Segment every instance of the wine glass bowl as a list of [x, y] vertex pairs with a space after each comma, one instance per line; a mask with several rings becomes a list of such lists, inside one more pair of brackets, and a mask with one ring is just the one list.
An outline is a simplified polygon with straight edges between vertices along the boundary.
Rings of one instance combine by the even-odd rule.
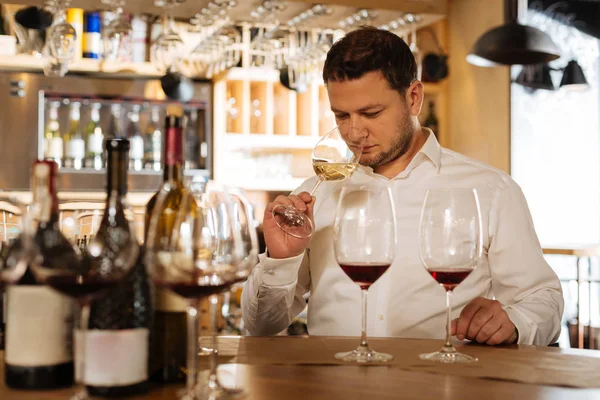
[[[317, 176], [317, 180], [310, 193], [312, 196], [320, 184], [325, 181], [342, 181], [348, 179], [358, 167], [366, 132], [349, 124], [341, 124], [330, 131], [319, 140], [312, 151], [312, 160], [313, 168]], [[306, 238], [311, 236], [314, 230], [314, 223], [307, 215], [290, 206], [278, 205], [272, 209], [272, 215], [276, 223], [283, 231], [296, 238]]]
[[389, 186], [375, 182], [367, 186], [347, 185], [342, 189], [337, 206], [334, 227], [334, 252], [337, 262], [346, 275], [360, 287], [362, 295], [362, 332], [361, 343], [355, 350], [336, 354], [334, 358], [348, 362], [366, 363], [385, 362], [393, 359], [391, 355], [377, 352], [371, 349], [367, 342], [366, 322], [367, 298], [368, 289], [388, 270], [394, 260], [396, 248], [396, 224], [395, 211], [391, 191]]
[[481, 258], [482, 250], [482, 227], [480, 206], [477, 191], [473, 189], [457, 189], [429, 189], [426, 193], [421, 214], [419, 233], [419, 250], [421, 261], [428, 272], [446, 291], [447, 308], [446, 329], [446, 341], [444, 345], [439, 351], [420, 355], [420, 359], [442, 363], [468, 363], [477, 361], [477, 358], [458, 352], [450, 342], [451, 314], [451, 295], [453, 291], [473, 270]]

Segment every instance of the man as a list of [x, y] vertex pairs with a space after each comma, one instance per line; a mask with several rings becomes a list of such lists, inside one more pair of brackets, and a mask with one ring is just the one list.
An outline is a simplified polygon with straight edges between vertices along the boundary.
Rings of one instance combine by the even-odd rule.
[[[368, 331], [370, 336], [387, 337], [444, 338], [445, 310], [444, 291], [425, 270], [419, 258], [418, 231], [420, 211], [427, 188], [456, 187], [475, 187], [480, 197], [483, 225], [484, 258], [467, 279], [454, 290], [452, 334], [460, 340], [466, 339], [493, 345], [512, 343], [547, 345], [558, 338], [564, 303], [559, 280], [544, 260], [525, 199], [518, 185], [506, 174], [487, 165], [440, 147], [434, 135], [429, 129], [420, 127], [417, 117], [423, 103], [423, 85], [417, 79], [415, 60], [407, 45], [394, 34], [367, 26], [349, 33], [331, 47], [322, 73], [337, 124], [349, 123], [367, 133], [359, 168], [350, 179], [351, 183], [371, 179], [387, 179], [392, 189], [398, 221], [398, 246], [392, 267], [369, 289]], [[308, 310], [308, 333], [313, 335], [360, 336], [360, 288], [348, 278], [337, 264], [333, 253], [332, 228], [339, 188], [344, 182], [324, 182], [313, 198], [305, 191], [315, 183], [312, 177], [290, 196], [280, 196], [267, 206], [263, 225], [267, 251], [253, 270], [243, 292], [243, 316], [247, 331], [253, 335], [272, 335], [282, 331], [305, 306], [304, 295], [310, 291]], [[279, 204], [294, 206], [314, 218], [315, 231], [311, 239], [297, 239], [280, 230], [271, 216], [272, 207]]]

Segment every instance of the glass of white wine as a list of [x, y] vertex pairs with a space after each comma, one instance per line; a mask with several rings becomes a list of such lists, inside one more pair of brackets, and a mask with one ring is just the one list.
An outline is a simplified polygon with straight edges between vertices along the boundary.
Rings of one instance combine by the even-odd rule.
[[[357, 168], [362, 152], [364, 140], [366, 136], [365, 131], [347, 124], [341, 124], [333, 129], [320, 139], [312, 151], [312, 166], [318, 178], [310, 192], [311, 197], [323, 181], [342, 181], [349, 178]], [[307, 215], [291, 206], [277, 205], [272, 209], [272, 214], [277, 224], [283, 231], [296, 238], [306, 238], [311, 236], [314, 230], [314, 223]]]

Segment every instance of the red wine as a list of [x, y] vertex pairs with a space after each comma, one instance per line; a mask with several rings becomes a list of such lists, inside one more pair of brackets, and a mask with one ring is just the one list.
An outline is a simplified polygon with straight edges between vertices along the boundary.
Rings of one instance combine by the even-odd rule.
[[175, 293], [185, 298], [201, 298], [210, 296], [216, 294], [218, 294], [226, 290], [234, 284], [242, 281], [241, 279], [223, 284], [205, 286], [183, 281], [175, 282], [165, 282], [155, 281], [156, 285], [168, 288]]
[[100, 295], [116, 284], [116, 280], [105, 280], [97, 278], [84, 277], [75, 275], [54, 275], [46, 278], [45, 283], [64, 294], [70, 297], [77, 299], [91, 298]]
[[447, 291], [451, 291], [465, 279], [472, 271], [472, 269], [442, 269], [438, 270], [429, 270], [429, 272], [435, 280], [443, 286]]
[[343, 271], [356, 283], [364, 290], [366, 290], [382, 276], [386, 272], [390, 265], [390, 264], [360, 263], [344, 263], [346, 264], [339, 264]]

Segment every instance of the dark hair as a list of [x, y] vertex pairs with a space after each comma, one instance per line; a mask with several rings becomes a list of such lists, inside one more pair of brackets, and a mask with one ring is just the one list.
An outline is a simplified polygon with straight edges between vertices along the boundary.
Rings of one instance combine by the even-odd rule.
[[415, 59], [409, 47], [400, 37], [388, 31], [369, 26], [364, 26], [347, 34], [343, 38], [334, 43], [327, 55], [323, 71], [323, 79], [326, 85], [328, 81], [341, 81], [358, 79], [368, 72], [381, 71], [391, 88], [403, 94], [417, 77], [417, 67]]

